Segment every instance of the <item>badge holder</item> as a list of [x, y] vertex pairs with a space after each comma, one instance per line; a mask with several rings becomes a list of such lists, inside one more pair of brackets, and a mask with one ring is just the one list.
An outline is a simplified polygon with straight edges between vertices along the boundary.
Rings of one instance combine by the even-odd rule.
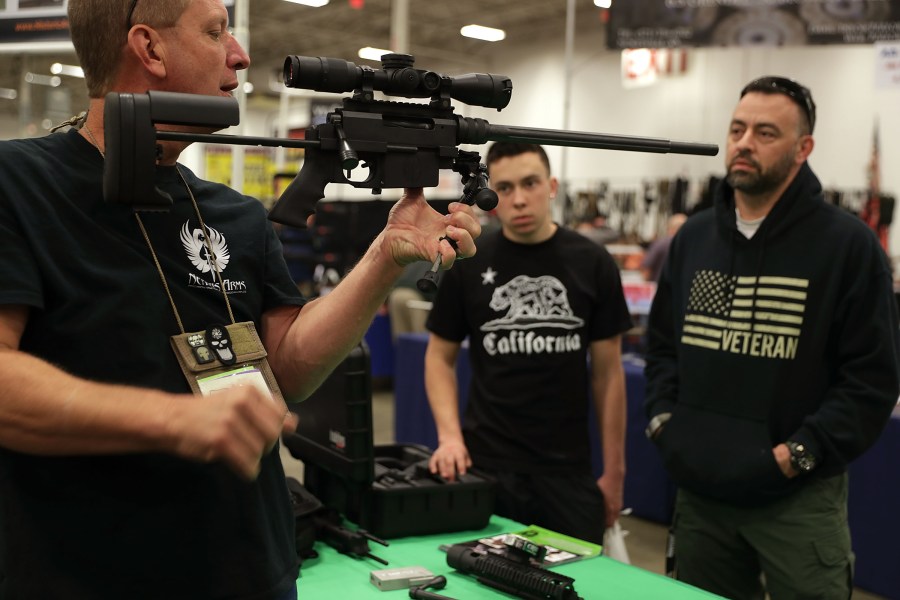
[[205, 331], [183, 333], [170, 338], [171, 344], [187, 382], [196, 395], [209, 395], [222, 390], [241, 385], [252, 385], [269, 394], [279, 403], [284, 403], [284, 399], [267, 359], [267, 353], [252, 321], [246, 321], [225, 326], [217, 325], [211, 326]]
[[230, 325], [211, 325], [204, 331], [186, 332], [173, 298], [160, 263], [138, 212], [134, 213], [139, 227], [155, 264], [181, 333], [170, 337], [171, 345], [190, 389], [197, 395], [209, 395], [235, 387], [252, 385], [281, 405], [286, 406], [284, 398], [267, 360], [267, 353], [252, 321], [236, 322], [224, 284], [214, 250], [211, 246], [209, 234], [192, 191], [177, 164], [176, 169], [184, 184], [203, 232], [208, 256], [212, 258], [212, 263], [230, 320]]

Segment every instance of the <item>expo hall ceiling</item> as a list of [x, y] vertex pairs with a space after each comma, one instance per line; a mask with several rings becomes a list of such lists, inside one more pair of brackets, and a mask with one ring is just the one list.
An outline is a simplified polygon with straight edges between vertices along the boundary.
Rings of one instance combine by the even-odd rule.
[[[546, 40], [559, 40], [561, 47], [565, 39], [567, 4], [566, 0], [408, 0], [407, 52], [416, 57], [416, 67], [435, 70], [451, 75], [473, 72], [489, 72], [492, 52]], [[252, 61], [248, 76], [258, 97], [275, 95], [270, 88], [278, 85], [285, 58], [289, 55], [325, 56], [343, 59], [376, 68], [379, 64], [358, 58], [357, 52], [363, 46], [392, 49], [392, 17], [395, 3], [390, 0], [332, 0], [324, 7], [314, 8], [283, 0], [250, 0], [249, 5], [249, 51]], [[25, 73], [48, 74], [52, 63], [78, 64], [73, 52], [32, 54], [4, 53], [0, 48], [0, 88], [22, 89]], [[87, 103], [83, 80], [62, 77], [62, 90], [50, 90], [30, 85], [32, 112], [41, 113], [52, 99], [70, 104], [73, 112], [81, 110]], [[592, 0], [574, 0], [576, 31], [604, 29], [603, 10], [595, 6]], [[460, 27], [473, 23], [505, 29], [507, 39], [493, 43], [460, 36]], [[20, 115], [21, 92], [17, 101], [0, 100], [0, 117], [8, 118], [17, 114], [23, 119], [34, 118], [34, 114]], [[40, 0], [55, 3], [63, 0]]]

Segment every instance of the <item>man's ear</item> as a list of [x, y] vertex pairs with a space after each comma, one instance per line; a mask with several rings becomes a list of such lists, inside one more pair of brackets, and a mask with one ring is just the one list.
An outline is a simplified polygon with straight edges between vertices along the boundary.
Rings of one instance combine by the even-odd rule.
[[799, 165], [806, 161], [808, 157], [814, 149], [814, 138], [810, 135], [803, 135], [799, 141], [799, 150], [797, 154], [797, 161]]
[[167, 74], [167, 59], [166, 46], [158, 32], [149, 26], [138, 24], [131, 29], [128, 35], [127, 45], [134, 57], [139, 61], [146, 71], [155, 77], [161, 79], [165, 78]]

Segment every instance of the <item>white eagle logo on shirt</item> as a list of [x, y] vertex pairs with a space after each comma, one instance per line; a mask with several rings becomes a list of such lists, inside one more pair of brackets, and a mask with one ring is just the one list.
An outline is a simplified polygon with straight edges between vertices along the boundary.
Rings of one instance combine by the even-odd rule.
[[214, 282], [216, 271], [221, 272], [225, 270], [230, 260], [230, 254], [224, 236], [213, 228], [206, 226], [208, 233], [208, 240], [201, 229], [191, 229], [186, 221], [181, 230], [180, 238], [183, 246], [192, 264], [202, 273], [212, 273]]

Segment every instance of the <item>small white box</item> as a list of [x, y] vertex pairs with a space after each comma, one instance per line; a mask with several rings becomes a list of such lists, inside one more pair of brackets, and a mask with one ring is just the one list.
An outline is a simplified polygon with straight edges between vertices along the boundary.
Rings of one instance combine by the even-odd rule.
[[430, 581], [435, 576], [430, 570], [417, 566], [411, 566], [409, 567], [403, 567], [373, 571], [370, 574], [370, 582], [382, 591], [391, 591], [401, 589], [407, 589]]

